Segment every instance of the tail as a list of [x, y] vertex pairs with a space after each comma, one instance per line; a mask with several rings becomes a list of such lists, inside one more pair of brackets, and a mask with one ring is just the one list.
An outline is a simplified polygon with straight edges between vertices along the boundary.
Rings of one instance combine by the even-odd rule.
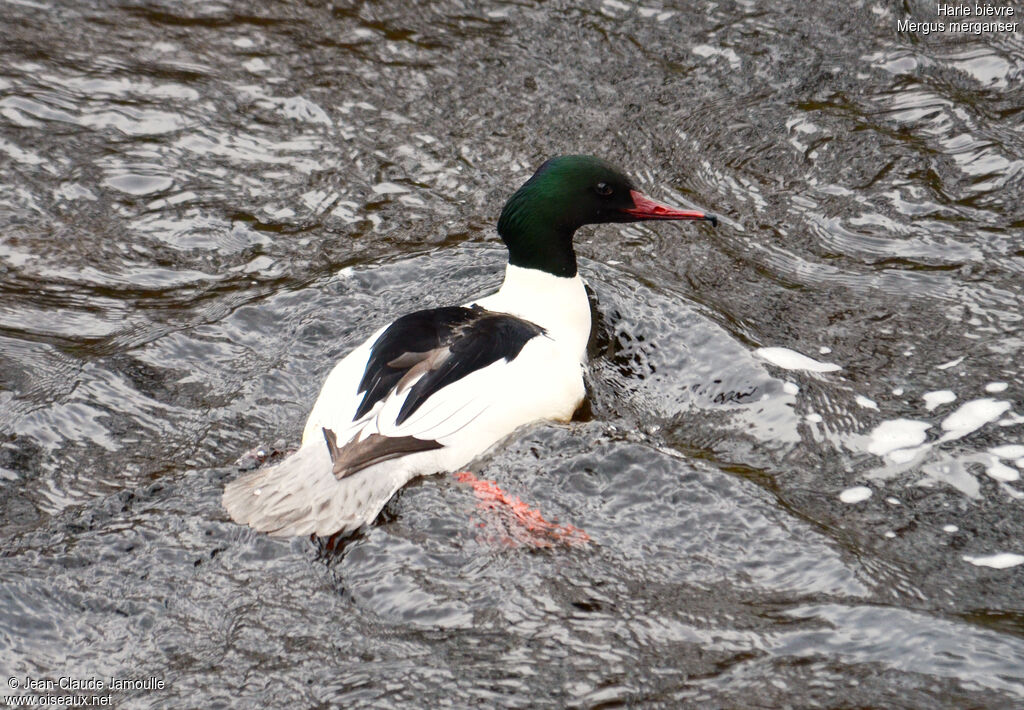
[[306, 444], [293, 454], [276, 465], [244, 475], [226, 486], [222, 501], [233, 520], [275, 537], [287, 537], [313, 534], [323, 536], [353, 530], [374, 519], [397, 489], [388, 475], [380, 476], [373, 466], [341, 480], [336, 479], [329, 450], [322, 442], [313, 441]]

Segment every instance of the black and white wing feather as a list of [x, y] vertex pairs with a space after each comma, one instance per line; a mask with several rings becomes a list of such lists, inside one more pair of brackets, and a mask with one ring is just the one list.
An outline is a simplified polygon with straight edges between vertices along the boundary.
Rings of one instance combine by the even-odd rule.
[[503, 358], [507, 363], [516, 358], [529, 340], [545, 333], [539, 326], [508, 314], [496, 313], [475, 307], [448, 307], [414, 312], [397, 319], [374, 342], [358, 391], [364, 395], [354, 415], [354, 421], [364, 416], [385, 397], [401, 395], [408, 386], [409, 391], [395, 420], [395, 425], [401, 425], [440, 389]]

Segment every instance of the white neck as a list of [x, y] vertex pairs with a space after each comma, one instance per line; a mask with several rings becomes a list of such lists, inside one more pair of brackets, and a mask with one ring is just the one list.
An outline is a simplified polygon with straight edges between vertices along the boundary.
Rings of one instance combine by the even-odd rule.
[[591, 323], [590, 305], [583, 282], [578, 274], [573, 277], [560, 277], [535, 269], [528, 269], [507, 264], [504, 282], [498, 292], [474, 302], [482, 307], [494, 311], [508, 313], [532, 322], [544, 328], [550, 337], [563, 345], [569, 352], [577, 353], [581, 362], [585, 361], [587, 344], [590, 335]]

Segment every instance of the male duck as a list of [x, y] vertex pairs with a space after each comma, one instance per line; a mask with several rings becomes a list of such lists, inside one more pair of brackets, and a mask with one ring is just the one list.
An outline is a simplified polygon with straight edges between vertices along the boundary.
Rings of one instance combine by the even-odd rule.
[[459, 469], [520, 426], [542, 419], [569, 421], [585, 395], [583, 368], [591, 326], [589, 302], [577, 266], [572, 240], [576, 229], [587, 224], [657, 220], [708, 220], [716, 224], [716, 217], [662, 205], [642, 195], [619, 169], [596, 157], [575, 155], [550, 158], [505, 204], [497, 229], [510, 254], [503, 284], [496, 293], [468, 304], [417, 311], [401, 317], [375, 333], [333, 367], [306, 422], [300, 449], [278, 464], [245, 475], [227, 485], [222, 502], [234, 520], [275, 536], [327, 535], [353, 530], [373, 520], [394, 493], [415, 476]]

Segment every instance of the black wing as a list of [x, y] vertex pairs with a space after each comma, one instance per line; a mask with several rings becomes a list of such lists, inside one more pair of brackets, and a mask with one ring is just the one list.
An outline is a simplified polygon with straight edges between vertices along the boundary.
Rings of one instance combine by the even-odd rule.
[[358, 393], [365, 393], [354, 417], [354, 421], [362, 417], [393, 390], [400, 390], [419, 375], [424, 374], [411, 388], [396, 420], [396, 424], [401, 424], [438, 390], [503, 358], [507, 361], [514, 359], [529, 340], [546, 332], [534, 323], [506, 314], [488, 311], [478, 306], [466, 307], [448, 307], [418, 311], [399, 318], [384, 331], [373, 345]]

